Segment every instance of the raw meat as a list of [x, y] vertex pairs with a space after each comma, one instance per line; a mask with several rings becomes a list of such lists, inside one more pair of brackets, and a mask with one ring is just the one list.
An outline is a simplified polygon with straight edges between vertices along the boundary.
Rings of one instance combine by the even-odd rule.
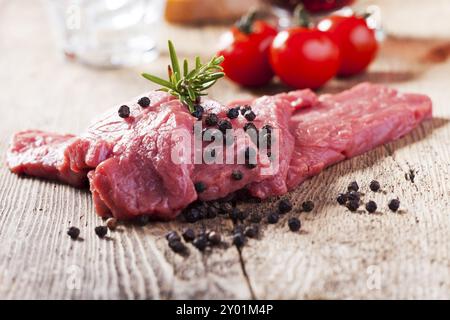
[[[323, 95], [318, 97], [310, 90], [293, 91], [272, 96], [266, 96], [247, 102], [257, 116], [253, 123], [258, 129], [267, 124], [276, 129], [278, 134], [273, 150], [278, 150], [276, 161], [263, 154], [258, 157], [257, 166], [252, 169], [236, 161], [247, 147], [257, 150], [256, 141], [250, 140], [246, 134], [236, 135], [234, 144], [225, 147], [224, 155], [230, 154], [233, 163], [214, 164], [194, 163], [195, 151], [205, 152], [208, 142], [203, 142], [179, 155], [187, 161], [174, 163], [171, 152], [182, 144], [181, 140], [174, 139], [174, 131], [186, 134], [189, 141], [193, 141], [195, 119], [179, 101], [166, 93], [155, 91], [148, 94], [152, 105], [142, 109], [136, 102], [137, 98], [127, 104], [131, 111], [131, 116], [125, 119], [119, 118], [116, 106], [97, 120], [80, 136], [62, 135], [35, 130], [29, 130], [17, 133], [13, 138], [7, 157], [8, 166], [15, 172], [62, 181], [78, 187], [83, 186], [89, 181], [97, 213], [103, 216], [112, 215], [123, 220], [144, 214], [163, 219], [171, 219], [195, 200], [212, 200], [224, 197], [237, 190], [246, 188], [255, 196], [262, 198], [283, 194], [331, 164], [362, 153], [384, 143], [394, 140], [410, 131], [423, 120], [431, 116], [431, 101], [427, 96], [412, 94], [403, 94], [380, 85], [362, 84], [336, 95]], [[202, 104], [206, 113], [216, 112], [220, 119], [225, 119], [229, 107], [209, 99], [203, 99]], [[241, 114], [238, 118], [229, 120], [239, 133], [248, 121]], [[242, 173], [242, 180], [231, 179], [232, 172], [238, 170]], [[202, 192], [196, 192], [195, 184], [201, 182], [208, 188]], [[270, 175], [266, 169], [275, 169]]]

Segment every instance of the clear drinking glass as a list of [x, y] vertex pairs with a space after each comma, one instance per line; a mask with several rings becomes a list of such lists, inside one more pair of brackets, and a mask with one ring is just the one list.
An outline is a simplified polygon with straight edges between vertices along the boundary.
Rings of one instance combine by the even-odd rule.
[[135, 65], [151, 61], [157, 56], [156, 43], [165, 1], [161, 0], [49, 0], [51, 14], [54, 20], [64, 53], [69, 57], [90, 65], [101, 67], [114, 67]]

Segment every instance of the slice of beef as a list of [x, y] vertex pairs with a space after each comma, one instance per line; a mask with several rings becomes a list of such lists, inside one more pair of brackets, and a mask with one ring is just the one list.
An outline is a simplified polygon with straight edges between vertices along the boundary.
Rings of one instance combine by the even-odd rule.
[[86, 175], [87, 171], [75, 172], [71, 170], [68, 161], [64, 158], [64, 153], [67, 148], [77, 138], [73, 135], [67, 134], [64, 135], [55, 133], [44, 132], [39, 130], [27, 130], [15, 134], [10, 144], [10, 148], [7, 155], [7, 164], [12, 172], [19, 174], [23, 174], [60, 181], [70, 184], [77, 187], [81, 187], [86, 185]]
[[[420, 95], [402, 94], [382, 86], [363, 84], [337, 95], [324, 95], [319, 98], [309, 90], [298, 91], [260, 98], [250, 102], [256, 117], [252, 122], [258, 130], [267, 124], [278, 130], [276, 161], [270, 161], [265, 153], [258, 157], [256, 167], [252, 168], [236, 161], [247, 148], [258, 149], [258, 142], [237, 132], [234, 144], [226, 146], [225, 155], [231, 155], [232, 164], [194, 164], [195, 144], [180, 154], [185, 161], [175, 161], [172, 152], [184, 144], [180, 136], [193, 141], [195, 119], [179, 101], [166, 93], [156, 91], [149, 94], [151, 105], [142, 109], [137, 103], [138, 97], [127, 103], [131, 110], [130, 118], [123, 119], [118, 116], [116, 107], [99, 118], [81, 136], [61, 135], [39, 131], [25, 131], [17, 133], [13, 139], [7, 158], [8, 165], [13, 172], [60, 180], [79, 187], [89, 180], [96, 210], [102, 216], [113, 215], [118, 218], [125, 219], [144, 214], [164, 219], [173, 218], [184, 208], [197, 199], [210, 200], [221, 198], [244, 187], [248, 188], [252, 194], [261, 198], [282, 194], [331, 164], [364, 152], [378, 145], [400, 137], [415, 127], [421, 121], [431, 115], [431, 102], [427, 97]], [[204, 99], [202, 103], [206, 113], [214, 112], [224, 119], [229, 108], [212, 100]], [[241, 116], [229, 120], [234, 128], [241, 132], [248, 120]], [[232, 179], [232, 172], [239, 170], [243, 173], [241, 180]], [[195, 185], [200, 181], [207, 188], [201, 192], [196, 192]], [[199, 151], [203, 152], [209, 143], [200, 141]], [[273, 169], [277, 169], [269, 175], [266, 169]], [[292, 111], [299, 109], [292, 117]], [[182, 132], [181, 136], [173, 135]]]
[[318, 103], [311, 108], [301, 110], [292, 117], [290, 126], [295, 138], [295, 149], [291, 161], [287, 179], [287, 185], [289, 189], [293, 189], [307, 178], [317, 174], [326, 167], [339, 161], [359, 155], [380, 145], [397, 139], [414, 129], [421, 121], [431, 117], [432, 107], [431, 101], [427, 96], [418, 94], [403, 94], [393, 89], [380, 85], [362, 83], [350, 89], [334, 95], [322, 95]]

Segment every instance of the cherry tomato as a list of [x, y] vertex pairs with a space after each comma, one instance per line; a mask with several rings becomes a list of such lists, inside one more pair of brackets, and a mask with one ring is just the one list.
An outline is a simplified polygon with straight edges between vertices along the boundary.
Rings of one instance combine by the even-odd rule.
[[296, 88], [319, 88], [335, 75], [339, 66], [339, 49], [335, 43], [328, 34], [315, 29], [311, 29], [300, 27], [285, 30], [279, 33], [273, 41], [270, 52], [271, 64], [275, 72], [283, 82]]
[[225, 74], [232, 80], [244, 86], [261, 86], [268, 83], [272, 78], [274, 74], [271, 68], [269, 60], [269, 53], [270, 45], [277, 33], [277, 30], [269, 24], [263, 21], [255, 20], [246, 32], [236, 26], [222, 36], [222, 45], [223, 49], [217, 55], [223, 55], [225, 59], [222, 64]]
[[341, 60], [338, 75], [343, 76], [350, 76], [364, 71], [367, 67], [374, 59], [378, 49], [378, 45], [375, 36], [374, 31], [368, 27], [365, 18], [353, 16], [347, 17], [343, 16], [333, 15], [319, 22], [318, 27], [321, 31], [325, 31], [330, 33], [338, 45], [341, 53]]

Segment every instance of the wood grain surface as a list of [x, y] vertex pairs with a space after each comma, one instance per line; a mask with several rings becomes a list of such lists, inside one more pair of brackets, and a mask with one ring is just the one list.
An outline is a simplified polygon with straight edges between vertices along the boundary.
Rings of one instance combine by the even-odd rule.
[[[92, 69], [64, 59], [58, 50], [46, 12], [46, 2], [29, 0], [0, 0], [0, 153], [2, 157], [0, 168], [0, 299], [148, 299], [283, 298], [288, 299], [371, 298], [406, 299], [427, 298], [450, 299], [450, 28], [444, 12], [448, 12], [450, 3], [438, 0], [434, 7], [419, 1], [409, 1], [408, 14], [398, 12], [401, 1], [379, 1], [389, 35], [383, 44], [379, 57], [366, 74], [347, 80], [333, 80], [322, 92], [337, 92], [361, 81], [383, 83], [402, 90], [428, 94], [434, 102], [434, 117], [406, 137], [358, 157], [331, 167], [287, 195], [297, 209], [303, 200], [313, 199], [317, 207], [310, 213], [291, 212], [277, 224], [264, 227], [261, 240], [252, 240], [240, 251], [231, 246], [201, 254], [191, 246], [189, 257], [178, 256], [168, 249], [164, 235], [169, 230], [185, 227], [181, 222], [155, 222], [144, 227], [124, 226], [102, 241], [94, 233], [94, 227], [103, 223], [94, 213], [90, 192], [47, 181], [19, 177], [10, 173], [3, 162], [10, 136], [19, 129], [37, 128], [62, 132], [81, 133], [92, 118], [109, 107], [154, 87], [138, 75], [142, 70], [162, 74], [168, 60], [163, 45], [169, 36], [180, 49], [180, 55], [200, 54], [205, 57], [214, 52], [217, 38], [224, 27], [185, 28], [161, 25], [162, 56], [149, 65], [117, 70]], [[381, 206], [381, 214], [352, 213], [337, 205], [333, 198], [355, 178], [362, 186], [366, 200], [373, 199]], [[209, 94], [222, 102], [286, 90], [280, 85], [248, 92], [223, 79]], [[229, 220], [217, 218], [194, 226], [229, 232], [233, 226]], [[285, 221], [291, 215], [299, 215], [303, 225], [301, 233], [289, 232]], [[274, 199], [260, 204], [245, 204], [252, 211], [267, 212], [278, 200]], [[80, 227], [82, 240], [72, 242], [65, 232], [72, 225]], [[401, 200], [401, 213], [390, 213], [386, 202], [395, 196]], [[383, 193], [368, 193], [368, 184], [373, 177], [381, 182]], [[410, 18], [414, 13], [430, 19], [430, 31]], [[415, 173], [414, 183], [408, 176], [412, 169]]]

